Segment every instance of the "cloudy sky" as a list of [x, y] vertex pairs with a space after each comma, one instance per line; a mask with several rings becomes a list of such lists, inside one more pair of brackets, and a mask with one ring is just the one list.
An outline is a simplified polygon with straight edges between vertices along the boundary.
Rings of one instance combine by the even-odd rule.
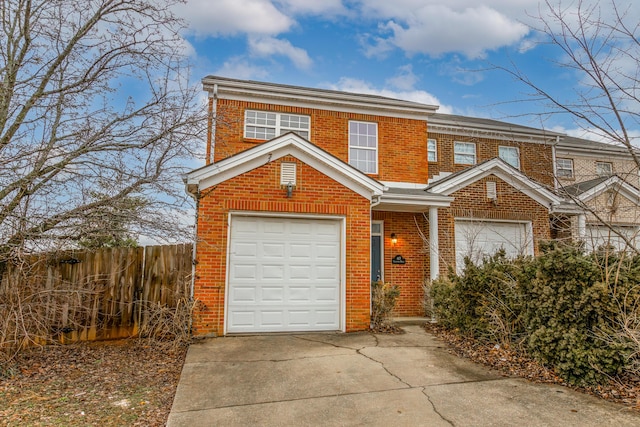
[[[542, 123], [539, 117], [529, 114], [544, 110], [542, 105], [531, 100], [525, 87], [494, 67], [514, 64], [531, 78], [553, 91], [567, 90], [577, 83], [577, 76], [565, 68], [554, 67], [553, 62], [560, 58], [560, 53], [547, 45], [531, 27], [539, 24], [535, 17], [545, 12], [545, 5], [537, 0], [190, 0], [179, 11], [189, 24], [185, 36], [193, 48], [194, 74], [197, 78], [212, 75], [375, 94], [439, 105], [439, 112], [491, 118], [568, 132], [581, 137], [574, 123], [566, 117], [554, 116]], [[636, 24], [640, 15], [637, 4], [631, 11]], [[577, 1], [561, 0], [564, 7], [575, 5]]]

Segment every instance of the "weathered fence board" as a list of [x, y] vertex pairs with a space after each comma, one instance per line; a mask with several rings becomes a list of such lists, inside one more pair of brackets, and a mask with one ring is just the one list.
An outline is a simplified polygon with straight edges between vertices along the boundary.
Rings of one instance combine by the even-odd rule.
[[187, 244], [128, 248], [106, 248], [95, 251], [69, 251], [29, 256], [19, 262], [7, 264], [3, 270], [0, 285], [0, 317], [4, 316], [4, 322], [0, 322], [0, 345], [12, 339], [9, 332], [12, 328], [22, 328], [30, 335], [44, 341], [59, 339], [64, 341], [104, 339], [135, 335], [144, 324], [148, 308], [153, 305], [172, 308], [189, 297], [190, 289], [192, 258], [192, 245]]

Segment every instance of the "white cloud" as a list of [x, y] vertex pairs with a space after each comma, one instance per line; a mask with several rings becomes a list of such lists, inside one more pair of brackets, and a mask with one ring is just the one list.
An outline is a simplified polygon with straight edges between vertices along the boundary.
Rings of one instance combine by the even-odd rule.
[[249, 80], [260, 79], [264, 79], [268, 77], [269, 73], [266, 69], [257, 65], [253, 62], [250, 62], [247, 58], [240, 56], [236, 56], [228, 59], [214, 74], [216, 75], [238, 79]]
[[425, 91], [415, 89], [405, 90], [379, 89], [374, 87], [369, 83], [363, 80], [354, 78], [342, 77], [337, 83], [325, 85], [329, 89], [355, 93], [368, 94], [403, 100], [411, 101], [429, 105], [441, 106], [437, 112], [444, 113], [451, 113], [452, 109], [450, 106], [442, 105], [437, 97]]
[[275, 0], [281, 6], [281, 10], [285, 10], [292, 14], [300, 14], [321, 16], [328, 17], [348, 14], [348, 11], [343, 4], [341, 0], [324, 0], [320, 1], [298, 0]]
[[418, 81], [418, 77], [413, 73], [412, 65], [408, 64], [399, 68], [399, 72], [397, 75], [386, 80], [387, 84], [395, 88], [402, 90], [412, 90]]
[[298, 69], [308, 69], [312, 66], [312, 61], [307, 53], [304, 49], [298, 48], [292, 45], [288, 40], [284, 40], [271, 37], [251, 37], [249, 40], [249, 49], [251, 54], [258, 57], [270, 57], [278, 55], [288, 57]]
[[394, 19], [388, 21], [383, 28], [393, 33], [386, 40], [410, 54], [421, 53], [437, 56], [449, 52], [459, 52], [472, 59], [483, 57], [487, 51], [516, 43], [524, 37], [529, 31], [525, 25], [511, 19], [499, 12], [485, 6], [470, 8], [459, 11], [443, 5], [434, 5], [421, 8], [405, 21]]
[[175, 13], [187, 20], [189, 31], [200, 37], [243, 34], [242, 33], [254, 34], [275, 35], [288, 31], [295, 23], [294, 19], [279, 10], [268, 0], [188, 0], [187, 4], [180, 7]]

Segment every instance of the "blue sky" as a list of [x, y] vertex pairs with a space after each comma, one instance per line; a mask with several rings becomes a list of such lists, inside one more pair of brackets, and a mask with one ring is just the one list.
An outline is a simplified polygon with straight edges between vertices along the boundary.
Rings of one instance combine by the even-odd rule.
[[[177, 11], [189, 25], [184, 34], [192, 49], [194, 79], [210, 74], [236, 78], [374, 94], [438, 105], [440, 112], [490, 118], [566, 132], [573, 135], [589, 137], [568, 117], [554, 116], [542, 123], [534, 113], [544, 110], [544, 105], [530, 101], [526, 87], [491, 66], [514, 63], [535, 81], [541, 82], [552, 91], [567, 91], [579, 81], [568, 69], [553, 67], [553, 61], [561, 58], [558, 51], [547, 44], [529, 27], [536, 24], [534, 18], [547, 6], [537, 0], [190, 0]], [[640, 21], [640, 7], [630, 9], [632, 21]], [[562, 1], [563, 7], [574, 7], [577, 1]], [[607, 1], [602, 1], [605, 14]]]

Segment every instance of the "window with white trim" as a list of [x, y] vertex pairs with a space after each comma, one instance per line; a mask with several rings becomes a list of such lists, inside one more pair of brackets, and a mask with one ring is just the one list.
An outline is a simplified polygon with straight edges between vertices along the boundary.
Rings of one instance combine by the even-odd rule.
[[454, 144], [454, 163], [459, 164], [476, 164], [476, 144], [467, 142], [459, 142], [455, 141]]
[[349, 164], [363, 172], [369, 174], [377, 174], [377, 158], [378, 130], [377, 123], [367, 122], [349, 121]]
[[510, 146], [499, 146], [499, 157], [507, 163], [515, 168], [520, 169], [519, 148]]
[[428, 162], [436, 162], [437, 160], [437, 140], [435, 139], [428, 139], [427, 142]]
[[596, 174], [599, 176], [611, 176], [613, 173], [613, 167], [611, 162], [596, 162]]
[[573, 168], [573, 160], [569, 159], [557, 158], [556, 161], [556, 173], [558, 177], [565, 178], [573, 178], [574, 171]]
[[283, 113], [248, 110], [245, 113], [245, 120], [244, 137], [251, 139], [269, 140], [286, 133], [292, 131], [304, 138], [309, 139], [310, 133], [310, 116]]

